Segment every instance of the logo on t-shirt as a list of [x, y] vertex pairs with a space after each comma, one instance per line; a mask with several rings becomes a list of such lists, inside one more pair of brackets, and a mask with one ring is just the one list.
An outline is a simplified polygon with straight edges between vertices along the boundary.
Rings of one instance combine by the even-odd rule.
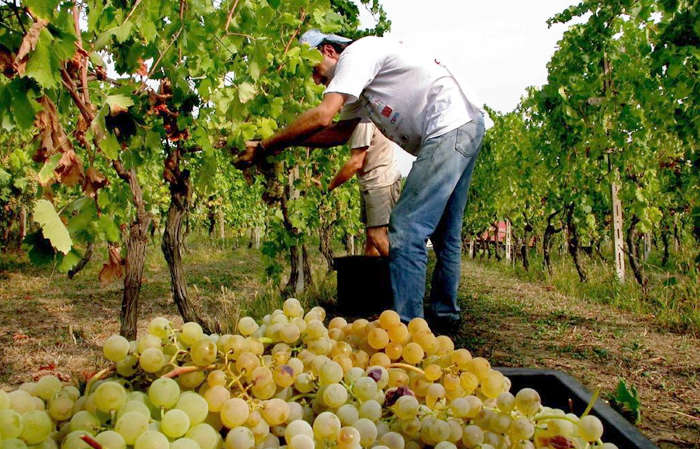
[[385, 106], [382, 111], [381, 114], [386, 117], [390, 117], [392, 112], [393, 112], [392, 108], [388, 106]]

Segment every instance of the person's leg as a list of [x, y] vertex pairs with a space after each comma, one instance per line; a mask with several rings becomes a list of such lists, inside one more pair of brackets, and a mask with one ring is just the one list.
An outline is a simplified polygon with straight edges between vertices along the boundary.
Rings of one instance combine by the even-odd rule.
[[468, 192], [475, 164], [480, 148], [483, 135], [483, 123], [476, 122], [462, 127], [469, 137], [473, 137], [468, 145], [463, 142], [464, 148], [463, 153], [469, 162], [458, 182], [447, 204], [444, 212], [432, 238], [433, 245], [437, 260], [432, 279], [430, 301], [432, 313], [439, 319], [458, 320], [460, 311], [457, 301], [457, 294], [461, 270], [461, 239], [462, 223], [468, 197]]
[[433, 234], [454, 191], [472, 159], [468, 153], [476, 153], [467, 147], [475, 139], [462, 129], [468, 124], [458, 129], [424, 143], [408, 177], [400, 198], [392, 214], [389, 229], [390, 251], [390, 270], [395, 309], [404, 321], [408, 321], [415, 317], [423, 317], [423, 299], [425, 291], [425, 283], [427, 255], [425, 245], [428, 238]]
[[389, 254], [389, 249], [388, 226], [379, 226], [366, 229], [367, 241], [367, 248], [366, 255], [371, 256], [380, 256], [387, 257]]

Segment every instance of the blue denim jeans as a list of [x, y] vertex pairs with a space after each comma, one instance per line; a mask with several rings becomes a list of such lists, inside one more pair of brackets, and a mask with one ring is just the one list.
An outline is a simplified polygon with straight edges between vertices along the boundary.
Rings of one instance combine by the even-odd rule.
[[459, 319], [459, 308], [457, 298], [461, 264], [461, 239], [462, 223], [472, 174], [484, 135], [484, 118], [480, 115], [459, 128], [441, 136], [427, 140], [422, 146], [409, 174], [401, 195], [392, 213], [389, 228], [390, 251], [389, 262], [395, 310], [405, 322], [423, 315], [427, 257], [426, 242], [429, 237], [432, 241], [437, 260], [432, 280], [430, 303], [433, 311], [438, 317]]

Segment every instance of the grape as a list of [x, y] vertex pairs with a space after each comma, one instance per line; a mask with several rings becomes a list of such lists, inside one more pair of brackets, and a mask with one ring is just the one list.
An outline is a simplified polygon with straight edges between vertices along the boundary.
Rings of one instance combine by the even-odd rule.
[[484, 434], [481, 428], [475, 425], [469, 425], [465, 427], [462, 438], [462, 442], [466, 448], [474, 448], [482, 444], [484, 440]]
[[515, 397], [516, 408], [522, 413], [527, 416], [532, 416], [539, 411], [541, 404], [540, 396], [534, 389], [528, 388], [524, 388], [517, 393]]
[[578, 427], [578, 432], [581, 438], [585, 441], [590, 442], [594, 442], [601, 438], [603, 433], [603, 427], [602, 423], [598, 417], [592, 415], [588, 415], [583, 417], [579, 420]]
[[372, 348], [377, 350], [385, 348], [389, 342], [389, 336], [386, 330], [379, 328], [375, 328], [368, 333], [367, 340], [368, 343]]
[[239, 320], [238, 325], [238, 331], [244, 336], [248, 336], [253, 334], [259, 327], [255, 320], [249, 317], [244, 317]]
[[14, 410], [8, 409], [0, 411], [0, 436], [4, 439], [16, 438], [20, 436], [24, 425], [22, 416]]
[[96, 433], [100, 427], [100, 422], [98, 418], [87, 411], [83, 410], [74, 414], [70, 421], [70, 431], [76, 431], [80, 430], [88, 432], [92, 434]]
[[111, 430], [107, 430], [100, 433], [93, 438], [104, 447], [111, 449], [126, 449], [126, 443], [124, 439], [120, 434], [116, 432]]
[[181, 395], [174, 408], [184, 411], [188, 416], [190, 421], [190, 425], [193, 426], [203, 422], [206, 418], [209, 411], [207, 400], [198, 394], [189, 392], [186, 392]]
[[161, 317], [157, 317], [151, 321], [148, 325], [148, 333], [160, 339], [166, 338], [171, 328], [170, 322], [165, 318]]
[[135, 411], [140, 413], [144, 415], [145, 417], [150, 418], [151, 414], [150, 410], [146, 404], [142, 402], [135, 400], [130, 400], [125, 403], [117, 412], [117, 418], [121, 417], [124, 414], [131, 411]]
[[248, 404], [243, 399], [237, 398], [232, 398], [223, 403], [220, 412], [222, 422], [226, 427], [231, 428], [237, 427], [243, 425], [249, 417], [250, 412]]
[[320, 440], [325, 440], [327, 441], [336, 439], [341, 426], [340, 420], [333, 414], [329, 412], [323, 412], [317, 416], [313, 423], [313, 430], [316, 437]]
[[225, 444], [226, 449], [252, 449], [255, 444], [255, 438], [253, 432], [249, 429], [245, 427], [237, 427], [230, 430], [226, 437]]
[[116, 363], [116, 369], [117, 373], [124, 377], [131, 377], [137, 372], [140, 361], [139, 357], [133, 354], [129, 354], [120, 360]]
[[[91, 447], [79, 437], [87, 433], [84, 431], [73, 431], [66, 436], [63, 440], [61, 444], [61, 449], [91, 449]], [[6, 447], [3, 444], [3, 449]], [[23, 447], [26, 448], [26, 445]]]
[[94, 393], [94, 403], [97, 409], [102, 412], [107, 413], [113, 410], [118, 410], [126, 401], [126, 392], [122, 386], [115, 382], [104, 382], [97, 387]]
[[287, 425], [284, 435], [285, 441], [290, 445], [292, 438], [298, 435], [305, 435], [312, 439], [313, 439], [314, 435], [313, 429], [309, 423], [300, 419], [293, 421]]
[[356, 447], [360, 446], [361, 436], [358, 430], [353, 427], [344, 427], [340, 429], [337, 439], [337, 445], [339, 449], [343, 449]]
[[134, 449], [169, 449], [170, 444], [166, 436], [161, 433], [154, 431], [149, 430], [139, 435], [134, 444]]
[[323, 399], [324, 403], [330, 407], [335, 408], [340, 407], [347, 402], [348, 397], [348, 393], [345, 387], [337, 383], [326, 386], [323, 392]]
[[299, 435], [295, 435], [290, 441], [288, 445], [288, 449], [315, 449], [315, 444], [313, 439], [307, 435], [301, 434]]
[[140, 354], [139, 359], [139, 365], [144, 371], [149, 373], [153, 373], [159, 370], [164, 366], [165, 362], [165, 356], [163, 352], [160, 348], [155, 348], [151, 347], [146, 349]]
[[373, 378], [366, 377], [360, 377], [355, 383], [353, 387], [353, 393], [357, 396], [359, 400], [363, 401], [371, 399], [375, 397], [377, 392], [377, 385]]
[[409, 364], [417, 364], [423, 359], [424, 355], [424, 351], [422, 347], [417, 343], [411, 342], [404, 346], [402, 355], [404, 360]]
[[200, 449], [199, 444], [195, 440], [188, 438], [180, 438], [180, 439], [173, 441], [170, 446], [170, 449]]
[[5, 391], [1, 390], [0, 391], [0, 411], [10, 408], [10, 400], [8, 395]]
[[59, 391], [63, 388], [63, 384], [56, 376], [52, 375], [46, 375], [39, 379], [36, 384], [36, 392], [35, 396], [37, 396], [45, 400], [49, 400], [55, 393]]
[[103, 353], [105, 357], [109, 360], [114, 362], [118, 362], [123, 359], [128, 355], [129, 349], [129, 341], [125, 338], [119, 335], [113, 335], [106, 340], [103, 346]]
[[363, 402], [359, 409], [360, 418], [365, 418], [376, 423], [381, 418], [382, 412], [382, 406], [375, 400], [370, 400]]
[[352, 425], [360, 434], [360, 444], [365, 447], [369, 446], [376, 440], [377, 434], [377, 428], [375, 424], [371, 420], [364, 418], [360, 418]]
[[286, 402], [282, 399], [274, 398], [265, 403], [262, 413], [265, 420], [270, 426], [275, 426], [284, 423], [289, 415], [289, 408]]
[[67, 396], [61, 396], [59, 397], [55, 397], [50, 400], [48, 410], [51, 417], [52, 418], [57, 421], [65, 421], [71, 418], [73, 411], [74, 402], [72, 398]]
[[181, 328], [180, 338], [185, 344], [190, 345], [204, 337], [204, 333], [201, 326], [195, 322], [188, 322], [183, 324]]
[[207, 338], [202, 338], [193, 343], [190, 349], [190, 354], [194, 363], [199, 366], [207, 366], [211, 364], [216, 360], [217, 352], [216, 344], [211, 340]]
[[216, 449], [219, 441], [221, 437], [213, 427], [208, 424], [201, 423], [191, 427], [185, 435], [186, 437], [196, 441], [201, 449]]
[[526, 439], [527, 440], [531, 438], [534, 434], [535, 428], [533, 423], [526, 418], [522, 417], [516, 419], [511, 423], [509, 431], [511, 438], [515, 441]]
[[148, 430], [149, 420], [139, 412], [127, 412], [119, 418], [117, 420], [114, 430], [123, 437], [127, 445], [133, 445], [140, 435]]
[[48, 437], [53, 428], [53, 425], [49, 416], [45, 411], [30, 411], [22, 414], [23, 426], [20, 438], [28, 444], [37, 444]]
[[190, 420], [187, 413], [179, 409], [173, 409], [166, 412], [163, 416], [161, 420], [160, 428], [163, 434], [170, 438], [177, 438], [183, 436], [190, 427]]
[[31, 410], [35, 410], [35, 406], [34, 397], [27, 392], [23, 390], [16, 390], [8, 393], [8, 397], [10, 401], [10, 408], [16, 411], [21, 414]]
[[159, 378], [152, 383], [148, 390], [148, 396], [155, 407], [170, 408], [176, 404], [180, 394], [180, 389], [177, 383], [173, 379], [167, 378]]

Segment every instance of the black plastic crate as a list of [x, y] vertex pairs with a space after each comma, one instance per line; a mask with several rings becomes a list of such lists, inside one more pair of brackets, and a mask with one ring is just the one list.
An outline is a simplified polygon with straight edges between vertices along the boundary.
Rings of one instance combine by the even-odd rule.
[[389, 272], [388, 258], [364, 256], [357, 255], [334, 258], [334, 267], [337, 272], [337, 299], [339, 311], [349, 316], [366, 316], [380, 312], [391, 307], [393, 302]]
[[[494, 367], [510, 379], [512, 383], [511, 393], [516, 394], [521, 388], [533, 388], [540, 394], [543, 405], [572, 412], [579, 416], [584, 412], [593, 395], [572, 377], [560, 371], [544, 369], [516, 368], [508, 368]], [[598, 417], [604, 425], [603, 441], [616, 444], [620, 449], [629, 449], [633, 448], [646, 449], [659, 449], [652, 442], [639, 432], [640, 431], [617, 412], [603, 402], [600, 396], [590, 413]]]

